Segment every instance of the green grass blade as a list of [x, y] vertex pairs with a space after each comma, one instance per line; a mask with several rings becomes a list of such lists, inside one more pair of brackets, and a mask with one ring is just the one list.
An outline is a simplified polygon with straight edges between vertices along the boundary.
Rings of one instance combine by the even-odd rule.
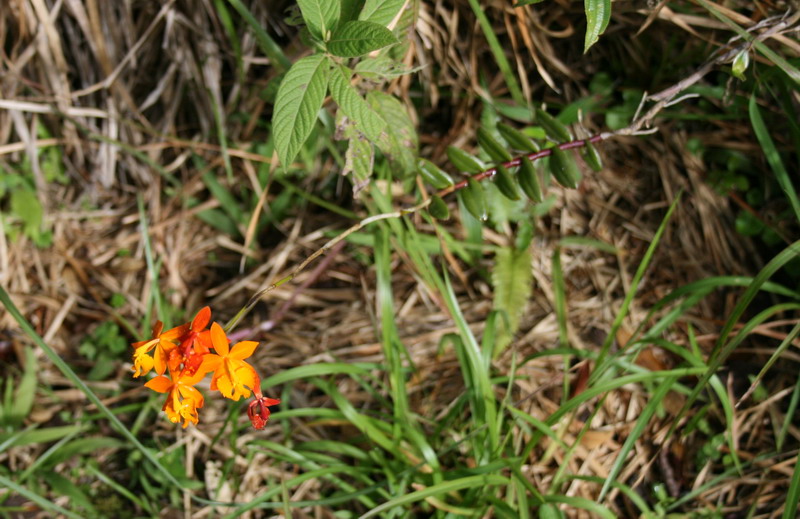
[[678, 380], [678, 376], [672, 376], [664, 379], [660, 384], [654, 393], [650, 396], [650, 400], [642, 411], [633, 428], [627, 437], [622, 447], [617, 454], [615, 461], [609, 474], [599, 494], [598, 501], [603, 501], [607, 494], [623, 467], [629, 454], [649, 423], [651, 418], [664, 398]]
[[65, 509], [51, 502], [26, 488], [21, 486], [1, 475], [0, 476], [0, 486], [3, 486], [16, 493], [28, 499], [44, 509], [56, 512], [70, 518], [77, 519], [82, 519], [82, 516]]
[[794, 211], [796, 220], [800, 223], [800, 203], [792, 181], [782, 161], [779, 153], [762, 117], [756, 101], [755, 95], [751, 95], [748, 108], [752, 126], [760, 145], [771, 168], [779, 184], [783, 190]]
[[229, 2], [250, 27], [255, 36], [259, 46], [271, 61], [271, 65], [276, 68], [281, 73], [291, 67], [291, 61], [286, 57], [281, 48], [269, 35], [260, 23], [240, 0], [228, 0]]
[[630, 289], [626, 295], [622, 305], [617, 314], [610, 330], [602, 347], [596, 363], [596, 368], [590, 379], [594, 379], [602, 373], [603, 369], [603, 362], [616, 336], [618, 330], [627, 314], [631, 303], [637, 291], [643, 277], [652, 259], [658, 244], [665, 231], [670, 218], [681, 198], [680, 192], [670, 206], [660, 225], [641, 262], [630, 285]]
[[48, 358], [76, 388], [80, 390], [99, 411], [106, 416], [112, 427], [124, 437], [152, 463], [166, 478], [172, 484], [179, 488], [184, 488], [170, 471], [163, 466], [152, 452], [143, 445], [125, 426], [116, 416], [57, 353], [38, 335], [30, 324], [19, 311], [4, 288], [0, 285], [0, 301], [28, 336], [45, 354]]
[[579, 497], [575, 497], [556, 495], [545, 495], [545, 501], [549, 503], [562, 503], [574, 508], [578, 508], [586, 510], [598, 517], [601, 517], [605, 519], [616, 519], [616, 516], [609, 510], [605, 507], [589, 499]]
[[800, 500], [800, 455], [798, 455], [789, 487], [786, 497], [786, 500], [782, 517], [784, 519], [792, 519], [797, 516], [798, 508], [798, 503]]
[[486, 15], [484, 7], [480, 5], [479, 0], [469, 0], [469, 4], [473, 11], [483, 32], [491, 51], [507, 85], [512, 98], [518, 105], [525, 106], [528, 104], [523, 95], [516, 77], [506, 57], [504, 48], [500, 43], [492, 28], [492, 24]]
[[361, 516], [360, 519], [367, 519], [392, 508], [420, 501], [430, 497], [446, 494], [467, 488], [484, 487], [492, 485], [507, 485], [511, 482], [506, 478], [498, 475], [487, 474], [487, 475], [472, 476], [445, 482], [422, 489], [411, 493], [396, 497], [380, 505]]

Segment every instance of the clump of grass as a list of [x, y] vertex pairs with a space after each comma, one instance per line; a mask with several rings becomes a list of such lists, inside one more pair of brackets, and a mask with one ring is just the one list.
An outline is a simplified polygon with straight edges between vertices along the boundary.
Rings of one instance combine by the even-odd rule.
[[[8, 312], [0, 317], [3, 388], [0, 421], [0, 512], [11, 515], [37, 509], [70, 517], [155, 515], [180, 511], [229, 517], [324, 512], [353, 516], [643, 517], [748, 515], [793, 517], [800, 486], [793, 419], [800, 396], [790, 345], [797, 344], [797, 233], [800, 214], [792, 168], [798, 156], [796, 44], [788, 38], [797, 18], [770, 19], [765, 6], [667, 3], [645, 15], [614, 5], [608, 29], [584, 55], [585, 47], [602, 32], [603, 18], [589, 17], [589, 38], [582, 33], [586, 13], [554, 1], [514, 9], [479, 4], [397, 3], [397, 15], [383, 24], [400, 42], [365, 58], [325, 54], [343, 75], [333, 100], [321, 99], [289, 165], [269, 123], [284, 74], [314, 46], [328, 46], [325, 11], [313, 18], [306, 1], [293, 11], [238, 0], [124, 9], [105, 4], [18, 2], [0, 11], [6, 50], [0, 148], [0, 301]], [[284, 402], [263, 432], [249, 430], [242, 406], [208, 402], [200, 425], [183, 431], [157, 419], [159, 403], [141, 393], [118, 346], [144, 337], [155, 319], [174, 325], [209, 303], [224, 317], [235, 317], [256, 293], [251, 312], [238, 320], [239, 331], [260, 335], [259, 371], [269, 374], [261, 385]], [[437, 220], [417, 207], [431, 195], [412, 167], [421, 156], [455, 176], [447, 156], [502, 162], [491, 142], [508, 143], [498, 121], [538, 141], [567, 125], [581, 138], [616, 131], [617, 138], [598, 148], [607, 166], [594, 174], [579, 159], [580, 189], [549, 188], [538, 204], [507, 199], [492, 183], [455, 179], [486, 198], [442, 200], [453, 220]], [[345, 106], [349, 86], [383, 117], [403, 112], [385, 134], [363, 139]], [[297, 270], [315, 251], [350, 227], [354, 230], [327, 257], [324, 271]], [[650, 138], [620, 136], [620, 130], [650, 121], [661, 131]], [[697, 79], [679, 105], [663, 89], [688, 77]], [[645, 90], [667, 94], [648, 98], [659, 110], [634, 117]], [[535, 173], [543, 181], [559, 171], [547, 159]], [[349, 170], [356, 197], [338, 174]]]

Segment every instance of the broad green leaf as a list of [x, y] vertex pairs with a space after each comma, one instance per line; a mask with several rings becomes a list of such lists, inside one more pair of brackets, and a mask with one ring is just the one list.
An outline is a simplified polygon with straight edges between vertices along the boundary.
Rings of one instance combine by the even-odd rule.
[[322, 40], [326, 40], [330, 32], [333, 28], [338, 20], [340, 12], [340, 2], [337, 0], [298, 0], [298, 4], [302, 13], [303, 18], [313, 34]]
[[272, 123], [273, 134], [280, 161], [284, 168], [288, 168], [312, 130], [319, 111], [323, 103], [327, 89], [330, 63], [322, 54], [316, 54], [301, 59], [292, 66], [282, 81], [277, 95]]
[[600, 35], [604, 32], [610, 20], [611, 10], [611, 0], [585, 0], [585, 11], [587, 22], [587, 27], [585, 37], [585, 41], [584, 52], [588, 51], [591, 46], [598, 41]]
[[334, 31], [330, 39], [327, 43], [327, 49], [331, 54], [341, 57], [358, 57], [398, 42], [390, 30], [378, 23], [357, 20], [344, 23]]
[[406, 0], [366, 0], [363, 8], [359, 16], [359, 20], [373, 22], [385, 26], [389, 24], [395, 17], [404, 4]]
[[357, 128], [371, 141], [377, 141], [386, 124], [384, 120], [375, 112], [350, 83], [349, 73], [344, 67], [335, 66], [330, 75], [330, 82], [329, 86], [332, 97], [347, 117], [354, 122]]
[[406, 106], [393, 96], [377, 91], [370, 91], [367, 95], [367, 101], [386, 123], [385, 134], [387, 138], [382, 138], [376, 143], [382, 152], [390, 159], [393, 166], [398, 170], [401, 175], [406, 175], [416, 171], [416, 162], [418, 143], [418, 137], [415, 126], [408, 113]]
[[39, 234], [43, 218], [43, 209], [34, 191], [26, 186], [11, 191], [10, 202], [11, 213], [22, 221], [25, 234], [31, 237], [35, 237]]
[[519, 322], [532, 290], [532, 277], [531, 254], [529, 250], [520, 250], [510, 247], [506, 247], [499, 250], [496, 255], [495, 267], [492, 272], [492, 282], [494, 289], [494, 308], [503, 312], [507, 315], [509, 321], [501, 320], [495, 350], [495, 355], [502, 351], [508, 344], [519, 326]]
[[38, 369], [37, 360], [31, 348], [25, 347], [25, 369], [19, 384], [17, 387], [14, 400], [8, 414], [11, 422], [16, 425], [22, 423], [23, 419], [28, 416], [33, 405], [37, 381], [37, 373]]

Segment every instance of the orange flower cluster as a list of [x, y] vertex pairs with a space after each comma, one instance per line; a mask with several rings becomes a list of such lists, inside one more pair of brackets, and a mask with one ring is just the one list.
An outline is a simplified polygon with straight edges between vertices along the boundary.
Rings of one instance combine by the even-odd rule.
[[198, 424], [198, 410], [204, 406], [204, 397], [194, 386], [204, 378], [206, 374], [213, 372], [210, 389], [218, 391], [225, 397], [237, 401], [242, 397], [249, 398], [252, 392], [255, 398], [248, 408], [248, 415], [255, 429], [263, 429], [270, 416], [269, 406], [279, 404], [280, 400], [263, 397], [260, 388], [260, 379], [254, 368], [244, 360], [252, 355], [258, 345], [256, 341], [242, 341], [232, 347], [222, 327], [216, 321], [206, 330], [211, 318], [210, 307], [203, 307], [191, 322], [163, 332], [163, 323], [157, 321], [150, 340], [133, 343], [134, 379], [153, 370], [158, 374], [144, 385], [155, 391], [168, 394], [163, 409], [174, 424], [184, 420], [184, 429], [190, 423]]

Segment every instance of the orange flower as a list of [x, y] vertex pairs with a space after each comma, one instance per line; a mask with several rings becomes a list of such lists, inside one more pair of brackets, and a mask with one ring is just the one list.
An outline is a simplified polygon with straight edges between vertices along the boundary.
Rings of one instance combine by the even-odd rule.
[[[175, 349], [177, 340], [187, 332], [189, 328], [188, 324], [179, 326], [162, 333], [163, 325], [162, 321], [157, 321], [152, 331], [152, 339], [144, 341], [133, 343], [135, 349], [134, 356], [134, 378], [146, 374], [155, 367], [156, 373], [162, 376], [166, 369], [170, 351]], [[154, 358], [147, 354], [155, 347]]]
[[176, 372], [170, 372], [171, 378], [162, 375], [154, 378], [147, 382], [145, 386], [160, 393], [169, 393], [166, 402], [162, 408], [173, 423], [177, 423], [184, 419], [183, 427], [186, 428], [190, 422], [197, 424], [199, 419], [197, 409], [204, 406], [204, 399], [201, 393], [194, 387], [204, 376], [206, 372], [198, 371], [192, 374], [182, 371], [176, 376]]
[[253, 367], [243, 360], [252, 355], [258, 345], [257, 341], [245, 341], [237, 343], [233, 348], [229, 349], [228, 339], [220, 325], [216, 322], [211, 325], [210, 335], [212, 344], [216, 354], [209, 353], [204, 355], [202, 363], [198, 372], [205, 372], [214, 371], [211, 383], [211, 389], [220, 391], [224, 397], [236, 400], [243, 396], [246, 398], [250, 396], [251, 391], [260, 387], [260, 380]]
[[199, 368], [204, 354], [208, 353], [211, 345], [209, 331], [205, 329], [209, 322], [211, 317], [211, 308], [207, 306], [200, 309], [192, 321], [188, 326], [187, 331], [179, 338], [180, 342], [180, 347], [172, 351], [169, 356], [169, 366], [171, 370], [179, 370], [180, 364], [184, 363], [184, 369], [188, 369], [193, 372]]

